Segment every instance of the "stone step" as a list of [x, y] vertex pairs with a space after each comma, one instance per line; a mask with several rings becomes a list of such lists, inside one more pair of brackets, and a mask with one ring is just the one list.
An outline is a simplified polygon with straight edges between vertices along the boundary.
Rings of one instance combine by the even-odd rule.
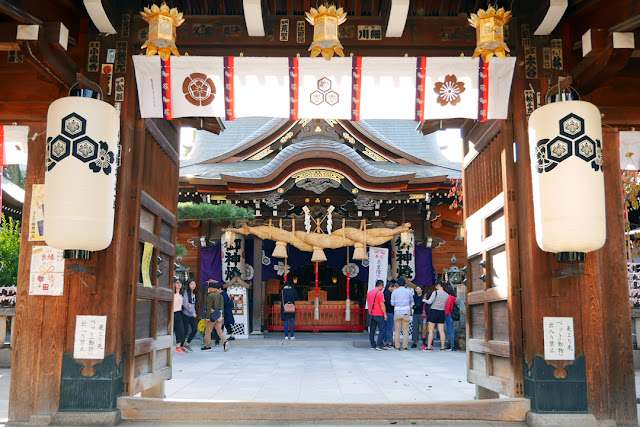
[[462, 421], [524, 422], [530, 407], [530, 400], [522, 398], [488, 399], [484, 400], [405, 403], [294, 403], [238, 401], [202, 401], [133, 397], [120, 397], [117, 402], [123, 420], [152, 421], [236, 421], [285, 422], [319, 422], [422, 421], [434, 421], [439, 420]]

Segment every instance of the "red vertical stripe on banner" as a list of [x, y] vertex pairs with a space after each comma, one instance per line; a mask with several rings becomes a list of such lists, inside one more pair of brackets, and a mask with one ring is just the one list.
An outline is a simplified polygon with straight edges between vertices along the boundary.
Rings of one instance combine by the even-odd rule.
[[297, 57], [290, 57], [289, 60], [289, 65], [290, 71], [289, 75], [290, 85], [290, 116], [291, 120], [298, 120], [299, 118], [298, 113], [299, 115], [299, 62]]
[[479, 113], [481, 122], [484, 122], [488, 120], [488, 110], [489, 106], [488, 102], [489, 90], [489, 62], [483, 63], [482, 65], [480, 93], [481, 95], [481, 99], [480, 104], [481, 110]]
[[172, 114], [171, 95], [171, 70], [170, 57], [165, 61], [161, 59], [162, 73], [162, 83], [163, 115], [166, 120], [173, 120]]
[[225, 91], [225, 118], [230, 121], [235, 120], [234, 95], [234, 57], [224, 57], [224, 63], [225, 71], [224, 69]]
[[419, 122], [424, 120], [425, 103], [425, 99], [426, 57], [418, 57], [417, 60], [416, 85], [416, 114], [415, 121]]
[[360, 103], [361, 87], [362, 65], [362, 58], [358, 56], [352, 58], [352, 121], [360, 121]]

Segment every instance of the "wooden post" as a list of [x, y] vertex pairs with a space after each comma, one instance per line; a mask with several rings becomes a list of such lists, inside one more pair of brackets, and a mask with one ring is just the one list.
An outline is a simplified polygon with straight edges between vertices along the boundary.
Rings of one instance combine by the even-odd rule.
[[261, 238], [254, 237], [254, 265], [259, 266], [254, 268], [254, 277], [252, 293], [253, 295], [253, 305], [252, 328], [251, 335], [262, 335], [263, 320], [263, 308], [264, 302], [263, 293], [262, 272], [262, 252], [263, 242]]
[[[526, 85], [522, 68], [517, 67], [514, 77], [513, 92], [513, 136], [517, 146], [517, 161], [515, 165], [516, 201], [518, 216], [517, 230], [519, 243], [522, 313], [525, 396], [532, 400], [532, 411], [544, 411], [543, 405], [551, 406], [555, 411], [588, 412], [600, 420], [611, 419], [622, 425], [637, 424], [632, 348], [631, 321], [626, 278], [626, 266], [617, 131], [603, 130], [603, 146], [607, 223], [607, 241], [602, 249], [586, 254], [585, 266], [586, 274], [562, 279], [554, 277], [553, 272], [563, 266], [556, 261], [555, 254], [544, 252], [537, 246], [533, 216], [533, 207], [529, 145], [523, 94]], [[574, 321], [576, 361], [544, 361], [543, 317], [572, 317]], [[551, 399], [551, 394], [561, 395], [571, 381], [574, 392], [569, 399]]]

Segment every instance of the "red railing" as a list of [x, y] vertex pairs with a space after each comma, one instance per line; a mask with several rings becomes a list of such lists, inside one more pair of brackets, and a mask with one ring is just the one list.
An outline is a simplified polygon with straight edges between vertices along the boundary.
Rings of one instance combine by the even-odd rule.
[[[296, 306], [295, 327], [295, 331], [311, 331], [315, 332], [324, 331], [361, 331], [365, 330], [365, 318], [366, 314], [364, 308], [351, 308], [351, 321], [345, 322], [345, 308], [324, 308], [320, 304], [319, 311], [319, 320], [314, 320], [314, 307], [312, 306]], [[267, 330], [274, 331], [284, 331], [284, 325], [281, 316], [280, 306], [276, 305], [268, 308], [267, 319]]]

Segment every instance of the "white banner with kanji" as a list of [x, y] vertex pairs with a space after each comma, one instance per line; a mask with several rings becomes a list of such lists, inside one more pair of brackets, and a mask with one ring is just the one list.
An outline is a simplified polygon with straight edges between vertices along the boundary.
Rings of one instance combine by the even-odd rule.
[[167, 119], [182, 117], [223, 117], [229, 120], [248, 116], [279, 117], [295, 120], [302, 118], [327, 118], [357, 121], [375, 119], [409, 119], [418, 121], [457, 118], [467, 118], [481, 121], [507, 118], [515, 58], [493, 58], [486, 65], [480, 58], [458, 57], [366, 57], [337, 58], [327, 61], [322, 58], [172, 57], [166, 62], [154, 57], [136, 56], [134, 60], [142, 118], [163, 117]]
[[369, 268], [368, 287], [368, 291], [374, 289], [377, 280], [382, 280], [386, 285], [387, 281], [389, 259], [389, 248], [370, 247], [368, 252], [369, 256]]

